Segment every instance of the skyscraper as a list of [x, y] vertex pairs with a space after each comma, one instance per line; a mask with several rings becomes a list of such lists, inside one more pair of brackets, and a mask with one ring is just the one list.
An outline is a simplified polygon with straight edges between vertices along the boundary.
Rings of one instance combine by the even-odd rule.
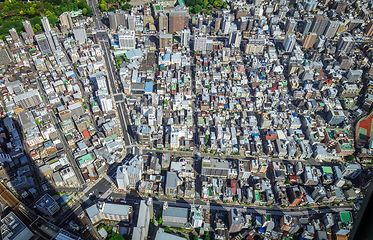
[[18, 41], [19, 40], [19, 36], [15, 28], [13, 28], [9, 30], [9, 32], [13, 40], [14, 41]]
[[188, 10], [183, 9], [180, 9], [176, 10], [170, 10], [169, 19], [169, 32], [173, 33], [177, 32], [181, 32], [181, 30], [187, 27], [188, 27], [189, 19], [189, 14]]
[[72, 30], [73, 28], [73, 24], [71, 16], [69, 12], [65, 12], [63, 13], [59, 16], [60, 26], [63, 26], [69, 30]]
[[230, 22], [231, 24], [230, 19], [230, 17], [228, 16], [224, 16], [223, 20], [222, 31], [223, 29], [223, 34], [228, 34], [229, 32]]
[[297, 22], [296, 20], [292, 18], [288, 18], [285, 25], [285, 32], [294, 32], [296, 30]]
[[168, 30], [168, 19], [167, 15], [161, 12], [158, 15], [158, 25], [159, 29], [157, 30], [161, 31], [165, 31], [167, 34]]
[[293, 49], [295, 45], [296, 40], [295, 36], [292, 32], [288, 32], [288, 34], [287, 32], [285, 38], [283, 42], [283, 46], [286, 52], [291, 52]]
[[318, 2], [314, 0], [306, 0], [303, 2], [304, 10], [307, 11], [312, 11], [316, 9]]
[[369, 37], [371, 37], [373, 34], [373, 21], [370, 21], [367, 26], [365, 30], [365, 34]]
[[75, 27], [73, 30], [75, 40], [80, 44], [86, 43], [87, 37], [86, 32], [84, 27]]
[[[9, 49], [6, 45], [1, 44], [0, 47], [0, 66], [8, 64], [12, 62], [13, 60], [13, 56]], [[3, 43], [1, 39], [0, 42], [1, 43]]]
[[125, 16], [125, 12], [121, 10], [116, 10], [115, 15], [117, 26], [118, 27], [122, 26], [123, 27], [127, 26], [126, 25]]
[[182, 29], [181, 34], [181, 45], [185, 47], [187, 47], [189, 44], [190, 37], [190, 33], [191, 33], [189, 28], [185, 29]]
[[340, 22], [338, 21], [329, 21], [324, 33], [325, 38], [333, 38], [335, 35], [337, 31], [340, 24]]
[[218, 32], [221, 27], [221, 23], [222, 19], [220, 18], [216, 18], [215, 20], [215, 24], [214, 28], [215, 32]]
[[240, 31], [234, 31], [229, 34], [229, 45], [234, 45], [235, 48], [239, 48], [241, 43], [242, 35]]
[[353, 48], [355, 44], [355, 43], [351, 35], [352, 34], [346, 33], [342, 33], [342, 34], [338, 42], [337, 43], [337, 50], [341, 52], [343, 51], [344, 53], [348, 54]]
[[48, 32], [51, 31], [50, 23], [49, 22], [48, 18], [44, 16], [41, 20], [44, 31], [44, 32]]
[[118, 33], [118, 35], [119, 45], [121, 49], [134, 49], [135, 47], [135, 32], [132, 30], [127, 30], [121, 29]]
[[319, 36], [323, 34], [329, 22], [328, 18], [326, 16], [322, 15], [316, 15], [313, 20], [312, 22], [311, 31], [312, 32], [316, 33]]
[[45, 35], [47, 39], [51, 49], [51, 51], [55, 51], [56, 49], [53, 38], [50, 31], [46, 32], [45, 31]]
[[247, 29], [248, 21], [247, 17], [241, 17], [238, 22], [238, 29], [241, 31], [245, 31]]
[[35, 36], [37, 42], [39, 47], [40, 52], [41, 50], [42, 55], [45, 55], [51, 52], [51, 50], [50, 46], [48, 42], [48, 40], [44, 33], [40, 34], [39, 34]]
[[315, 33], [308, 33], [304, 38], [302, 44], [303, 48], [307, 49], [312, 48], [312, 47], [316, 41], [317, 39], [317, 34]]
[[127, 19], [127, 27], [129, 30], [133, 30], [137, 29], [135, 27], [135, 17], [131, 15], [129, 15]]
[[314, 48], [317, 49], [323, 47], [325, 43], [325, 39], [324, 35], [320, 35], [322, 36], [319, 36], [315, 44], [314, 43]]
[[25, 30], [30, 38], [33, 38], [35, 36], [31, 23], [27, 20], [26, 20], [22, 22]]
[[115, 13], [113, 12], [108, 12], [107, 16], [108, 15], [110, 29], [116, 30], [118, 26], [117, 23], [116, 16], [115, 18]]

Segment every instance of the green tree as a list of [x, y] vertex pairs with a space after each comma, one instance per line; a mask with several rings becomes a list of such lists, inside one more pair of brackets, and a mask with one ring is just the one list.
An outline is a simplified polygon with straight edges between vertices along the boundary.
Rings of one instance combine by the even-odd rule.
[[352, 162], [354, 160], [354, 156], [353, 155], [349, 155], [348, 157], [347, 155], [347, 160], [348, 162]]
[[33, 7], [31, 7], [25, 12], [29, 15], [35, 15], [35, 8]]
[[114, 6], [112, 6], [107, 10], [110, 12], [112, 12], [116, 10]]
[[216, 0], [215, 2], [214, 0], [213, 6], [218, 9], [219, 9], [223, 6], [224, 2], [221, 0]]
[[164, 232], [170, 233], [171, 231], [169, 227], [165, 227]]
[[87, 10], [88, 12], [87, 8], [83, 8], [82, 11], [83, 15], [87, 15]]
[[200, 5], [196, 5], [194, 8], [194, 13], [197, 14], [200, 12], [201, 12], [202, 8]]
[[37, 29], [37, 32], [41, 31], [41, 28], [40, 24], [35, 24], [35, 28]]
[[194, 235], [194, 238], [192, 239], [197, 240], [199, 239], [199, 236], [198, 235]]
[[163, 224], [162, 223], [162, 217], [159, 217], [158, 222], [159, 225]]
[[107, 8], [105, 4], [100, 4], [100, 7], [102, 12], [107, 11]]
[[125, 11], [130, 9], [134, 6], [128, 3], [127, 3], [125, 4], [120, 8], [124, 11]]

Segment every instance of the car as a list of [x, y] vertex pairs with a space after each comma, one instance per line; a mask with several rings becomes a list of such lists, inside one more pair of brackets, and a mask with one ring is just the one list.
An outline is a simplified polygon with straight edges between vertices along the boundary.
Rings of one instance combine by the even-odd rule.
[[88, 194], [90, 195], [89, 196], [93, 195], [93, 192], [92, 192]]

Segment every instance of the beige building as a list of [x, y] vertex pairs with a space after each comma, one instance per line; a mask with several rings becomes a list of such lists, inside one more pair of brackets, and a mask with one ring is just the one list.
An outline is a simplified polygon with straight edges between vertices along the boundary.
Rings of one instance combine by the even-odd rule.
[[307, 49], [312, 48], [312, 47], [316, 41], [317, 39], [317, 34], [315, 33], [310, 33], [306, 34], [303, 40], [302, 44], [303, 48]]
[[71, 16], [69, 12], [66, 12], [62, 13], [59, 17], [60, 25], [61, 27], [64, 26], [68, 29], [71, 30], [73, 29], [73, 24]]

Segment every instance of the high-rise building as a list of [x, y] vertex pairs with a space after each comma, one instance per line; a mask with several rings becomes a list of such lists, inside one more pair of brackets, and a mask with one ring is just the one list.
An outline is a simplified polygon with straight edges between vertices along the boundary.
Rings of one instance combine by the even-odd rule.
[[59, 49], [60, 47], [60, 45], [58, 40], [58, 36], [57, 36], [56, 32], [54, 32], [53, 30], [50, 32], [53, 39], [54, 44], [56, 49]]
[[135, 23], [135, 17], [131, 15], [130, 14], [127, 18], [127, 28], [130, 30], [136, 30]]
[[235, 208], [230, 208], [232, 209], [228, 212], [229, 228], [229, 233], [233, 233], [240, 232], [242, 229], [245, 223], [245, 219], [241, 212], [240, 212]]
[[285, 32], [294, 32], [296, 30], [297, 22], [296, 20], [292, 18], [288, 18], [285, 25]]
[[229, 45], [234, 45], [235, 48], [240, 48], [241, 41], [242, 37], [242, 35], [240, 31], [234, 31], [229, 34]]
[[229, 28], [231, 24], [230, 19], [230, 17], [229, 16], [225, 16], [224, 15], [222, 28], [223, 34], [228, 34], [229, 32]]
[[118, 26], [117, 23], [116, 17], [114, 12], [108, 12], [107, 16], [108, 15], [110, 29], [116, 30]]
[[352, 50], [355, 44], [355, 42], [351, 34], [347, 33], [342, 33], [342, 34], [338, 42], [337, 43], [337, 50], [341, 52], [342, 51], [347, 54]]
[[9, 32], [13, 40], [14, 41], [18, 41], [19, 40], [19, 36], [15, 28], [13, 28], [9, 30]]
[[317, 49], [323, 47], [325, 43], [325, 37], [322, 35], [321, 37], [320, 35], [314, 45], [314, 48]]
[[253, 29], [254, 24], [255, 20], [253, 18], [249, 18], [248, 21], [247, 31], [248, 29], [249, 31]]
[[13, 240], [28, 240], [34, 237], [34, 235], [30, 230], [17, 216], [14, 212], [11, 212], [1, 219], [1, 231], [2, 239]]
[[165, 31], [166, 34], [168, 31], [168, 18], [166, 14], [162, 12], [161, 11], [158, 15], [158, 25], [159, 31]]
[[33, 38], [35, 36], [31, 23], [27, 20], [26, 20], [22, 22], [25, 30], [30, 38]]
[[45, 15], [41, 20], [44, 31], [44, 32], [48, 32], [52, 30], [51, 29], [49, 21], [47, 17]]
[[329, 21], [329, 22], [325, 30], [324, 34], [325, 38], [333, 38], [335, 35], [339, 27], [340, 23], [339, 21]]
[[283, 42], [283, 46], [286, 52], [291, 52], [293, 49], [295, 45], [296, 41], [295, 35], [293, 33], [289, 32], [287, 34], [286, 32], [285, 38]]
[[122, 10], [116, 10], [115, 15], [117, 27], [125, 27], [126, 25], [125, 16], [125, 12]]
[[84, 27], [75, 27], [73, 30], [75, 40], [80, 44], [86, 43], [87, 37], [86, 32]]
[[303, 48], [307, 49], [312, 48], [312, 47], [316, 41], [317, 39], [317, 34], [315, 33], [308, 33], [304, 38], [302, 44]]
[[46, 194], [38, 200], [35, 204], [37, 209], [43, 213], [47, 215], [52, 216], [60, 210], [60, 208], [58, 204], [49, 194]]
[[196, 36], [198, 37], [194, 37], [194, 50], [197, 51], [206, 51], [206, 45], [207, 37], [200, 37]]
[[169, 16], [169, 32], [173, 33], [177, 32], [181, 32], [181, 30], [187, 28], [188, 26], [189, 18], [189, 14], [188, 10], [183, 9], [180, 9], [176, 10], [171, 10]]
[[54, 40], [50, 31], [46, 32], [45, 31], [45, 35], [48, 41], [51, 51], [54, 52], [56, 49], [54, 42]]
[[159, 37], [159, 48], [162, 49], [167, 48], [171, 48], [172, 46], [172, 40], [173, 42], [172, 34], [165, 34], [162, 32], [160, 32]]
[[72, 30], [73, 28], [73, 22], [71, 16], [69, 12], [65, 12], [63, 13], [59, 16], [60, 26], [65, 28], [69, 30]]
[[134, 49], [135, 47], [136, 42], [135, 41], [135, 32], [132, 30], [127, 30], [121, 29], [118, 33], [118, 35], [119, 45], [121, 49]]
[[329, 22], [329, 20], [326, 16], [322, 15], [316, 15], [313, 20], [312, 22], [311, 31], [312, 32], [316, 33], [319, 36], [323, 34]]
[[39, 34], [35, 36], [37, 42], [39, 47], [40, 52], [41, 50], [42, 55], [45, 55], [51, 52], [51, 48], [48, 42], [48, 40], [45, 34], [43, 33], [41, 34]]
[[92, 31], [92, 34], [93, 42], [96, 44], [100, 43], [99, 42], [97, 35], [97, 32], [96, 31]]
[[306, 0], [303, 2], [304, 10], [307, 11], [312, 11], [316, 9], [318, 2], [314, 0]]
[[365, 30], [365, 34], [369, 37], [371, 37], [373, 34], [373, 21], [370, 21], [367, 26]]
[[[12, 54], [7, 46], [8, 45], [0, 44], [0, 61], [0, 66], [6, 65], [12, 62], [13, 61], [13, 57]], [[1, 44], [2, 40], [0, 40], [0, 42]]]
[[345, 1], [336, 1], [334, 4], [333, 9], [335, 9], [336, 13], [344, 13], [346, 9], [347, 5], [347, 2]]
[[307, 19], [303, 21], [303, 36], [307, 34], [309, 31], [311, 27], [312, 23], [312, 21], [310, 19]]
[[246, 17], [241, 17], [238, 21], [238, 29], [241, 31], [245, 31], [247, 29], [248, 23], [248, 18]]
[[181, 45], [185, 47], [189, 46], [190, 35], [191, 33], [189, 28], [185, 29], [182, 29], [181, 34]]
[[217, 18], [216, 17], [215, 22], [214, 28], [215, 32], [218, 32], [220, 30], [221, 26], [221, 24], [222, 18]]

